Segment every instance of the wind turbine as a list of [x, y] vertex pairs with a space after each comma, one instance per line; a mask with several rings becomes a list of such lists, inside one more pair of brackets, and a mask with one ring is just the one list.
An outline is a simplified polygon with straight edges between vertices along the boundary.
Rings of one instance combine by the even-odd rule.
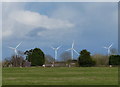
[[51, 46], [51, 47], [55, 52], [55, 61], [57, 58], [57, 53], [58, 49], [62, 46], [60, 46], [56, 48], [55, 48]]
[[112, 44], [108, 47], [102, 47], [108, 50], [108, 57], [110, 54], [110, 48], [111, 48], [113, 44]]
[[14, 50], [15, 54], [18, 55], [17, 48], [20, 46], [22, 42], [20, 42], [15, 48], [11, 47], [9, 47], [10, 49]]
[[73, 40], [72, 47], [66, 50], [67, 51], [71, 50], [71, 51], [72, 61], [73, 59], [73, 52], [74, 52], [79, 55], [79, 54], [74, 48], [74, 42]]

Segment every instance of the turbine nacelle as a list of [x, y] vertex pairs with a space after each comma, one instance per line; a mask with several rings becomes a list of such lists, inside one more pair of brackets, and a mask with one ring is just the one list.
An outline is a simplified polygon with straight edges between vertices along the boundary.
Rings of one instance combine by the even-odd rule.
[[113, 45], [112, 43], [109, 47], [102, 47], [106, 49], [110, 49]]
[[113, 46], [113, 42], [109, 47], [102, 47], [108, 50], [108, 57], [110, 53], [110, 48]]
[[55, 52], [55, 61], [57, 58], [57, 53], [58, 49], [62, 46], [60, 46], [56, 48], [55, 48], [51, 46], [51, 47]]
[[65, 51], [70, 51], [71, 49], [72, 60], [73, 58], [73, 52], [74, 52], [79, 55], [79, 54], [74, 48], [74, 41], [73, 41], [72, 45], [73, 46]]

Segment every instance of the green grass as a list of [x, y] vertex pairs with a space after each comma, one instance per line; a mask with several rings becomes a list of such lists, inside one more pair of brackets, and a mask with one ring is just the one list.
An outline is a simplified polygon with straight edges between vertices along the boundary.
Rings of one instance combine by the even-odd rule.
[[111, 67], [113, 68], [107, 67], [70, 67], [72, 68], [64, 67], [48, 67], [42, 68], [44, 67], [30, 67], [28, 68], [3, 68], [3, 85], [118, 85], [118, 68], [116, 67]]

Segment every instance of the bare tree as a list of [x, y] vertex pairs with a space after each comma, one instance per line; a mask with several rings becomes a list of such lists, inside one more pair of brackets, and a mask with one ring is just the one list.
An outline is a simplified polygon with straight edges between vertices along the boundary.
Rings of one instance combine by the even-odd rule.
[[64, 52], [60, 55], [60, 59], [61, 57], [62, 61], [66, 61], [65, 62], [69, 60], [71, 60], [71, 53], [69, 52]]
[[24, 55], [25, 57], [25, 52], [18, 50], [17, 53], [18, 51], [18, 55], [23, 57]]
[[118, 54], [118, 50], [115, 48], [114, 48], [110, 49], [111, 56], [112, 55], [117, 55]]
[[11, 63], [10, 58], [5, 58], [3, 62], [2, 63], [2, 67], [9, 67], [9, 66]]
[[107, 66], [109, 62], [109, 57], [105, 55], [99, 54], [94, 54], [96, 55], [92, 55], [92, 59], [96, 62], [96, 66]]
[[19, 67], [23, 65], [24, 59], [22, 56], [18, 56], [14, 55], [11, 57], [11, 61], [10, 62], [12, 63], [13, 67]]
[[29, 66], [30, 68], [31, 64], [31, 63], [26, 60], [24, 60], [24, 57], [19, 55], [12, 55], [12, 56], [7, 58], [2, 62], [2, 66], [5, 67], [28, 67]]
[[50, 63], [54, 62], [54, 58], [50, 55], [45, 55], [45, 61], [46, 63]]

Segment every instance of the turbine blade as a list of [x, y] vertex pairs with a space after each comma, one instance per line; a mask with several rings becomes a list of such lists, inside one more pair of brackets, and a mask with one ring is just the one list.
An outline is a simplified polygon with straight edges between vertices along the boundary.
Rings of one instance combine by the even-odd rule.
[[111, 48], [113, 44], [112, 44], [108, 47]]
[[73, 49], [74, 46], [74, 42], [73, 40], [72, 47]]
[[52, 49], [55, 50], [55, 48], [51, 46]]
[[14, 50], [16, 48], [10, 47], [9, 48]]
[[103, 47], [103, 48], [108, 49], [107, 47]]
[[65, 50], [68, 51], [72, 49], [70, 49]]
[[74, 52], [76, 52], [79, 56], [79, 53], [74, 49], [73, 48]]
[[57, 47], [58, 50], [61, 46], [58, 46], [60, 47]]
[[21, 42], [15, 47], [18, 48], [21, 44], [22, 42]]

